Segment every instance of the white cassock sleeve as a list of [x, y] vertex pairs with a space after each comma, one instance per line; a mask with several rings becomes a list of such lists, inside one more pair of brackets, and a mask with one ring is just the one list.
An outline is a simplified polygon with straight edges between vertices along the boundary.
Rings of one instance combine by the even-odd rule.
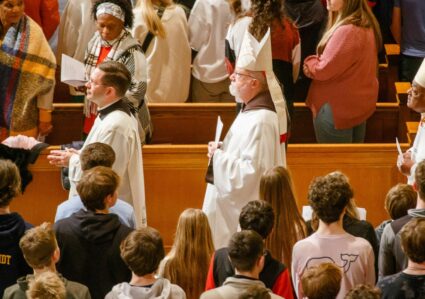
[[252, 197], [252, 192], [258, 192], [260, 179], [263, 172], [274, 165], [278, 165], [277, 160], [276, 144], [279, 144], [277, 131], [275, 126], [270, 123], [262, 123], [257, 125], [253, 125], [248, 132], [243, 132], [245, 140], [241, 140], [240, 148], [237, 152], [233, 151], [229, 152], [225, 149], [216, 151], [213, 158], [214, 180], [214, 184], [217, 189], [220, 198], [226, 198], [232, 200], [238, 200], [239, 198]]

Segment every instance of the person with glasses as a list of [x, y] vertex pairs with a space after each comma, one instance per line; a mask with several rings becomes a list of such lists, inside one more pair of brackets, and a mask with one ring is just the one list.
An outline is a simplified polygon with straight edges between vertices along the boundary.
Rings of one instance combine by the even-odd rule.
[[215, 248], [218, 249], [227, 245], [232, 233], [236, 232], [238, 227], [238, 218], [242, 207], [250, 201], [258, 199], [259, 187], [261, 176], [266, 170], [279, 165], [285, 166], [286, 162], [285, 146], [287, 125], [286, 108], [282, 90], [273, 73], [270, 33], [269, 29], [259, 41], [247, 31], [244, 39], [234, 73], [230, 76], [231, 82], [229, 90], [237, 98], [242, 99], [244, 107], [238, 115], [222, 143], [210, 142], [208, 146], [208, 155], [210, 159], [207, 177], [208, 184], [204, 200], [203, 210], [207, 214], [212, 230]]
[[[47, 157], [50, 163], [59, 167], [69, 167], [70, 182], [79, 182], [83, 174], [80, 157], [80, 153], [84, 151], [88, 145], [98, 142], [110, 145], [116, 154], [112, 169], [121, 177], [121, 183], [118, 189], [118, 196], [133, 206], [135, 215], [136, 227], [146, 226], [146, 213], [142, 154], [135, 109], [131, 110], [125, 100], [125, 95], [131, 84], [131, 74], [123, 64], [115, 61], [108, 61], [100, 64], [91, 74], [90, 81], [86, 84], [87, 90], [87, 99], [98, 106], [98, 115], [92, 129], [80, 151], [71, 149], [65, 150], [53, 150]], [[70, 199], [77, 194], [75, 184], [71, 186], [69, 194]]]

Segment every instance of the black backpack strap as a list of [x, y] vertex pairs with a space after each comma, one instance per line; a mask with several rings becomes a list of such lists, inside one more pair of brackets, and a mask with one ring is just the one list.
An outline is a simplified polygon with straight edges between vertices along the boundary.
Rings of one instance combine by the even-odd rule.
[[[142, 49], [145, 54], [154, 36], [150, 31], [149, 31], [142, 45]], [[161, 19], [165, 10], [165, 7], [163, 6], [159, 6], [157, 14], [159, 18], [160, 19]]]

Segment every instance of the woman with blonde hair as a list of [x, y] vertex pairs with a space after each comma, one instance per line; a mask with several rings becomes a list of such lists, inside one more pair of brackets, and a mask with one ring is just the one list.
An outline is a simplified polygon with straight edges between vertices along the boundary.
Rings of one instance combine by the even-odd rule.
[[191, 50], [189, 45], [188, 32], [188, 25], [184, 9], [180, 6], [173, 3], [173, 0], [138, 0], [134, 11], [135, 19], [135, 23], [132, 31], [134, 36], [141, 44], [147, 59], [147, 64], [148, 80], [146, 97], [148, 102], [152, 103], [163, 102], [185, 102], [188, 96], [189, 91], [190, 79]]
[[262, 177], [260, 183], [260, 199], [270, 203], [275, 213], [275, 225], [273, 230], [266, 241], [266, 247], [271, 251], [272, 255], [279, 260], [283, 261], [285, 265], [291, 265], [292, 249], [296, 242], [307, 237], [307, 230], [306, 225], [297, 207], [293, 189], [292, 181], [288, 170], [281, 166], [277, 166], [265, 172]]
[[170, 280], [171, 282], [181, 287], [185, 292], [188, 299], [197, 299], [204, 290], [208, 270], [211, 257], [214, 252], [214, 247], [210, 227], [206, 215], [199, 209], [186, 209], [180, 216], [178, 222], [173, 246], [170, 252], [161, 263], [159, 269], [159, 275]]
[[378, 67], [377, 57], [381, 42], [381, 36], [379, 26], [368, 5], [366, 0], [329, 0], [326, 5], [329, 12], [328, 27], [317, 47], [317, 54], [307, 57], [304, 62], [303, 70], [305, 75], [313, 80], [309, 90], [306, 103], [312, 111], [316, 138], [319, 143], [363, 143], [366, 129], [366, 120], [375, 112], [378, 93], [377, 66]]

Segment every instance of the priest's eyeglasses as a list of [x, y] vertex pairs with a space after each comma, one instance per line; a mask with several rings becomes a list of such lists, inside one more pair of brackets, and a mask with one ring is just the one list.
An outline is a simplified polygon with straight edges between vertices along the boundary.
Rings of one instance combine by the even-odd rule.
[[233, 73], [236, 79], [237, 77], [238, 79], [242, 76], [246, 76], [256, 80], [258, 80], [258, 79], [251, 75], [247, 74], [239, 73], [240, 72], [235, 72]]

